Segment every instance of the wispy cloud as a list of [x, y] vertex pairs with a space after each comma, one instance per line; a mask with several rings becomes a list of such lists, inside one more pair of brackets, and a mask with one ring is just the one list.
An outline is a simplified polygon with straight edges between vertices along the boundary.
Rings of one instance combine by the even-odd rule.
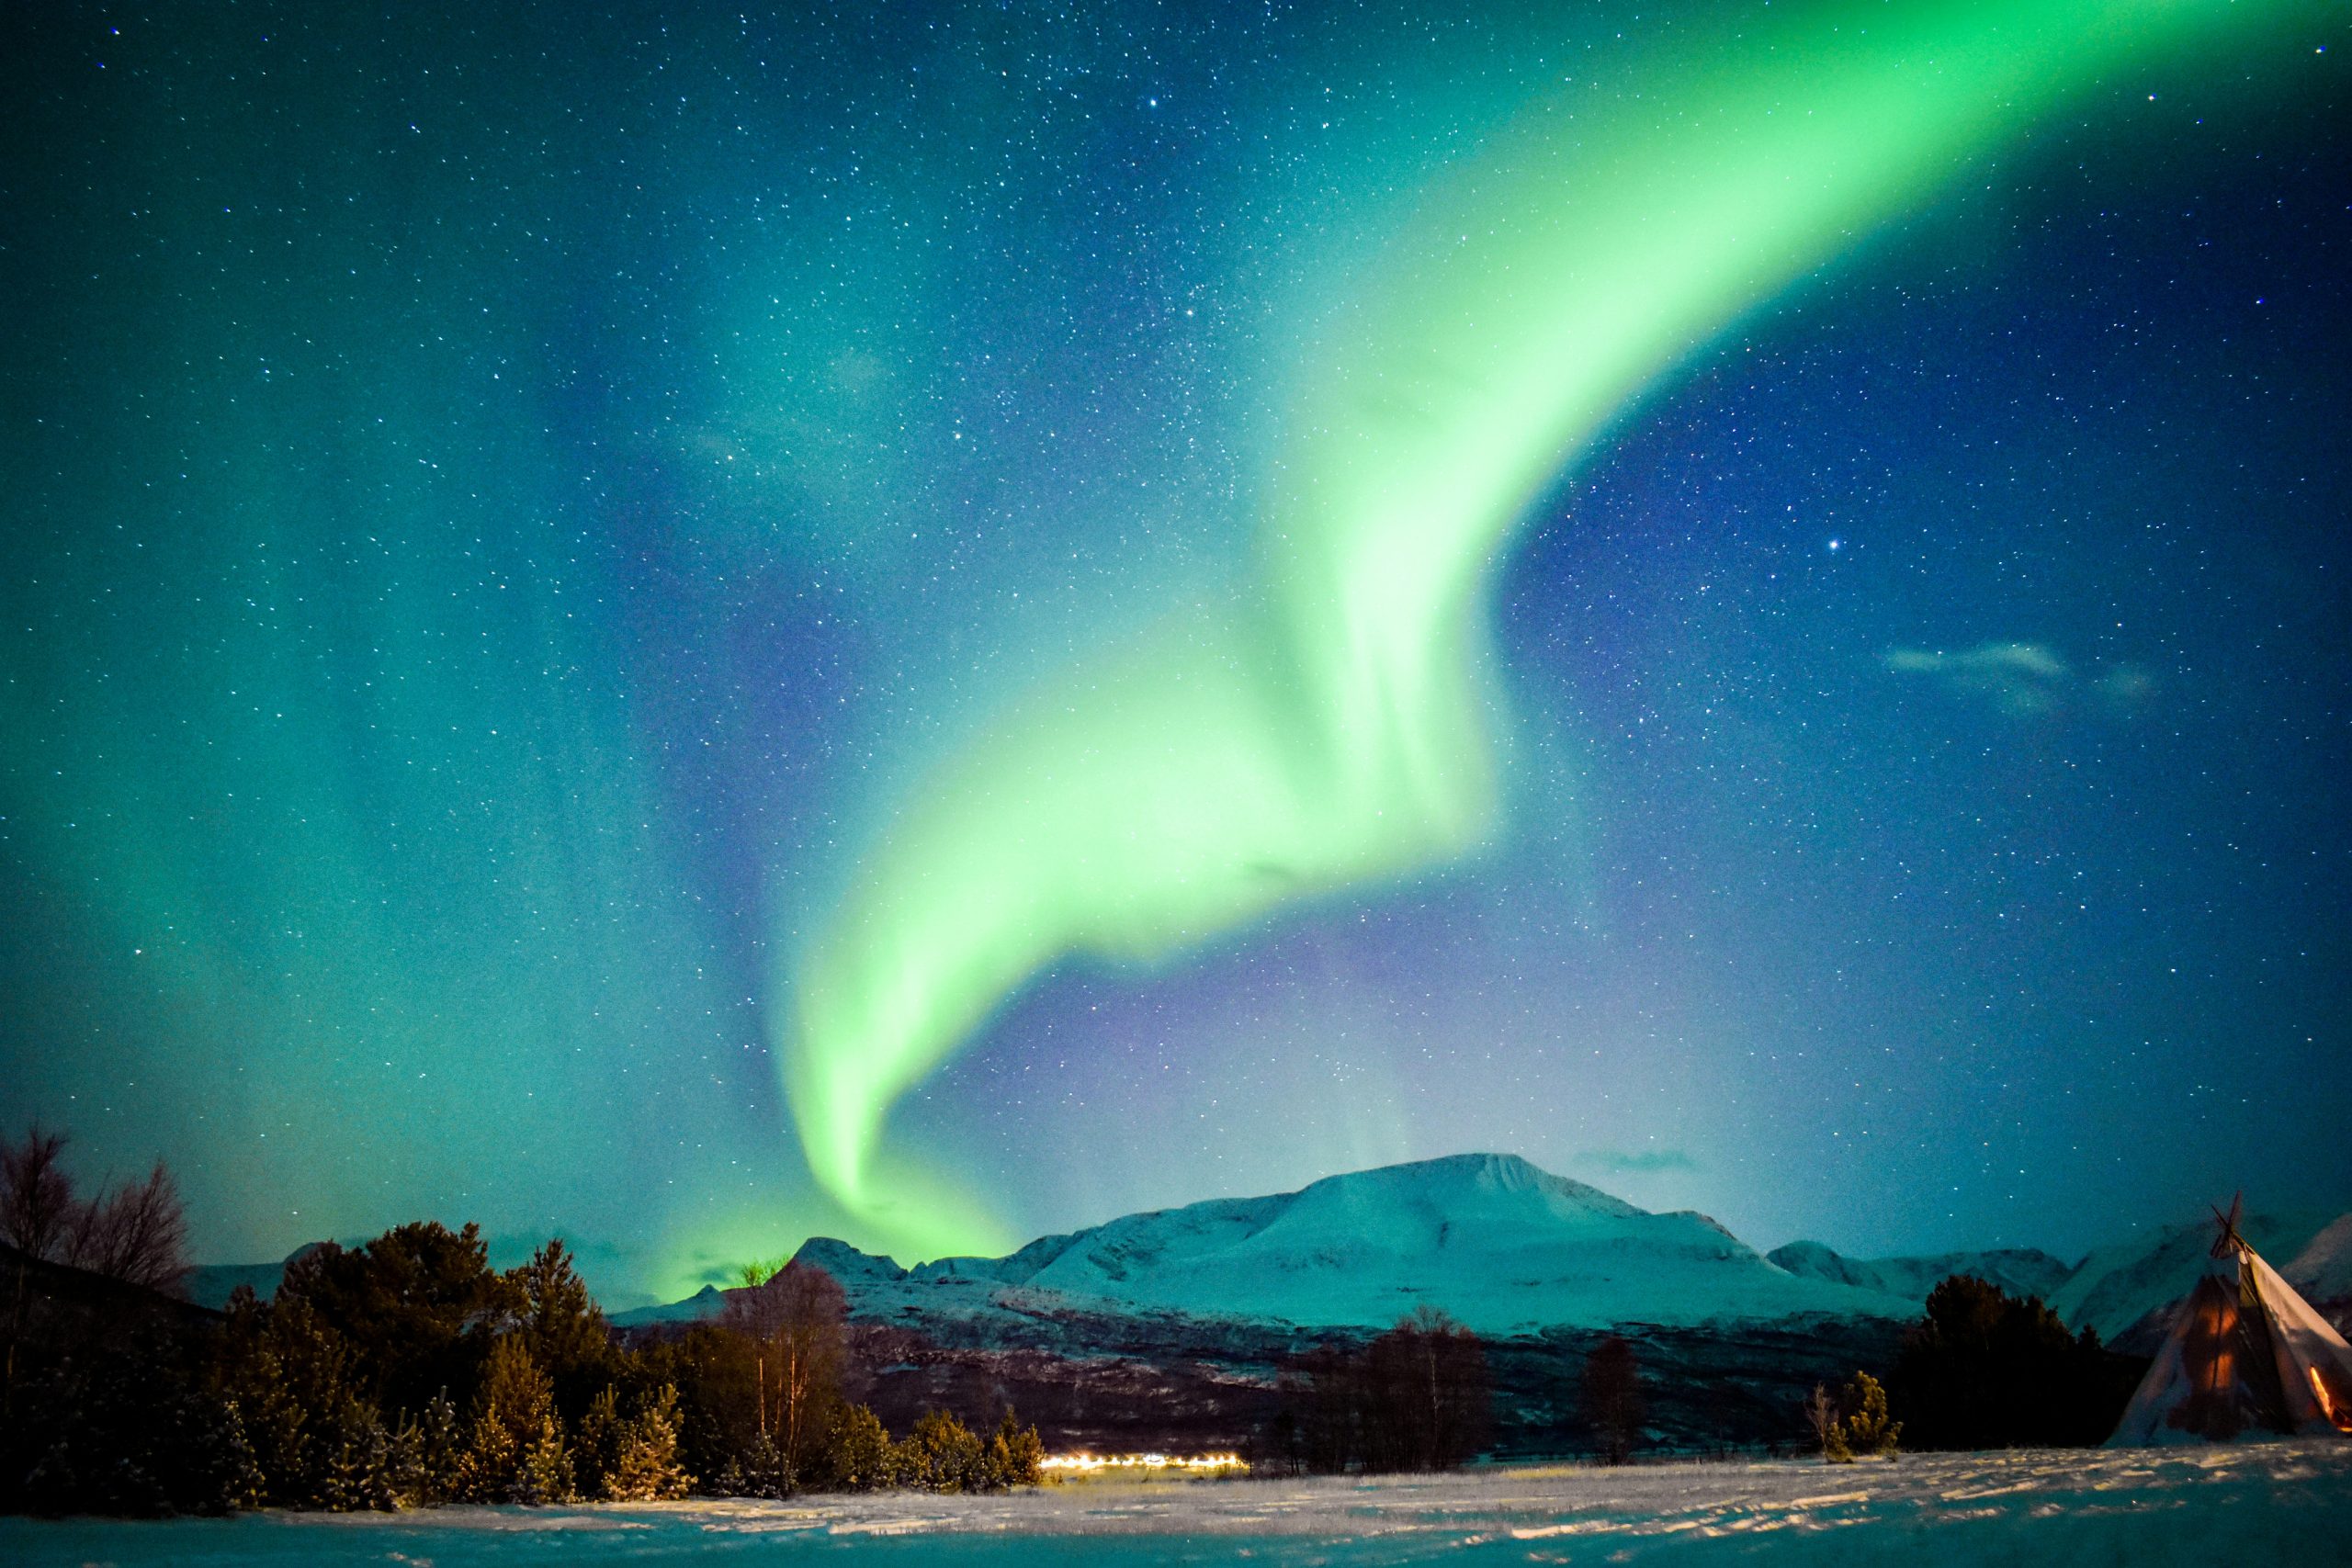
[[1883, 658], [1883, 668], [1894, 676], [1928, 678], [1959, 698], [1986, 702], [2004, 714], [2022, 719], [2047, 716], [2088, 702], [2116, 712], [2129, 712], [2153, 699], [2156, 687], [2155, 675], [2142, 666], [2121, 661], [2081, 669], [2045, 644], [1994, 640], [1959, 652], [1896, 648]]
[[1670, 1148], [1656, 1148], [1630, 1151], [1600, 1149], [1582, 1151], [1574, 1157], [1577, 1164], [1617, 1174], [1654, 1174], [1671, 1171], [1690, 1171], [1698, 1168], [1696, 1161], [1684, 1150]]

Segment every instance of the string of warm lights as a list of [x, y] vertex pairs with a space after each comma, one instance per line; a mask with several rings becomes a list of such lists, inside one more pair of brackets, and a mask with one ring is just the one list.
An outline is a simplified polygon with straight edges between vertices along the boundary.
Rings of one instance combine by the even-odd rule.
[[1248, 1465], [1237, 1453], [1224, 1453], [1186, 1456], [1156, 1453], [1101, 1455], [1083, 1452], [1045, 1457], [1040, 1467], [1048, 1472], [1090, 1474], [1111, 1471], [1178, 1471], [1194, 1473], [1248, 1470]]

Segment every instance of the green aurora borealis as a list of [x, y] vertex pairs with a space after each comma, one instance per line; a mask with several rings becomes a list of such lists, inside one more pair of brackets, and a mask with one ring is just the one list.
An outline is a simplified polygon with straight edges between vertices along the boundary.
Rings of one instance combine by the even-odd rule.
[[920, 1251], [954, 1251], [970, 1241], [932, 1183], [905, 1197], [875, 1191], [867, 1167], [891, 1102], [961, 1044], [1019, 983], [1071, 950], [1152, 960], [1260, 916], [1280, 902], [1418, 870], [1466, 853], [1490, 827], [1493, 793], [1477, 670], [1490, 560], [1566, 463], [1649, 380], [1751, 305], [1958, 172], [1962, 156], [2022, 130], [2053, 100], [2140, 51], [2189, 44], [2221, 22], [2257, 20], [2255, 7], [1971, 3], [1876, 15], [1826, 13], [1757, 30], [1733, 60], [1680, 58], [1636, 79], [1619, 109], [1571, 130], [1559, 96], [1537, 101], [1486, 151], [1435, 181], [1420, 209], [1362, 271], [1308, 348], [1264, 474], [1258, 574], [1230, 613], [1188, 615], [1046, 689], [922, 785], [809, 967], [783, 976], [798, 1014], [784, 1056], [795, 1118], [820, 1183]]
[[[11, 19], [6, 179], [8, 577], [0, 591], [2, 1107], [70, 1125], [96, 1161], [174, 1160], [209, 1257], [255, 1257], [433, 1213], [514, 1237], [561, 1227], [626, 1297], [822, 1231], [923, 1257], [1385, 1158], [1507, 1146], [1645, 1202], [1701, 1205], [1766, 1244], [1838, 1224], [1838, 1180], [1909, 1186], [1842, 1245], [2083, 1244], [2253, 1165], [2306, 1201], [2345, 1183], [2343, 867], [2344, 653], [2338, 377], [2344, 201], [2256, 236], [2269, 328], [2221, 276], [2187, 305], [2115, 262], [2177, 345], [2138, 399], [2093, 396], [2108, 349], [2051, 339], [2023, 370], [1988, 321], [2067, 316], [2074, 296], [2014, 258], [2098, 256], [2068, 226], [2225, 199], [2243, 142], [2322, 194], [2344, 16], [2323, 6], [2117, 2], [1537, 14], [892, 7], [821, 20], [478, 6], [436, 20], [61, 9]], [[2098, 1167], [2080, 1155], [2154, 1104], [2190, 1169]], [[1958, 392], [1849, 402], [1871, 365], [1822, 348], [1840, 330]], [[1974, 515], [1999, 445], [2051, 491]], [[2233, 1088], [2290, 1074], [2316, 1089], [2257, 1117]], [[1696, 451], [1719, 488], [1696, 500], [1644, 487]], [[1644, 751], [1673, 724], [1707, 732], [1705, 761]], [[1944, 280], [1917, 329], [1871, 300]], [[1921, 538], [1916, 572], [1839, 587]], [[2005, 414], [2036, 376], [2064, 408]], [[2257, 699], [2199, 684], [2238, 660]], [[2245, 450], [2301, 454], [2245, 478]]]

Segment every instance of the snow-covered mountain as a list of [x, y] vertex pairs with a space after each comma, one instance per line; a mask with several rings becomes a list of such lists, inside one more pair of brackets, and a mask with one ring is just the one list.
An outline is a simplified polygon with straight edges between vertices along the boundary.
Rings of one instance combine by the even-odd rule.
[[[2215, 1227], [2210, 1221], [2158, 1228], [2088, 1255], [2050, 1299], [2050, 1304], [2072, 1328], [2091, 1327], [2104, 1342], [2140, 1353], [2149, 1353], [2161, 1335], [2161, 1314], [2188, 1292], [2208, 1263]], [[2240, 1220], [2240, 1233], [2277, 1268], [2282, 1259], [2292, 1261], [2280, 1272], [2301, 1290], [2306, 1285], [2294, 1272], [2324, 1230], [2335, 1231], [2324, 1213], [2284, 1214], [2248, 1213]]]
[[273, 1297], [290, 1264], [323, 1244], [313, 1242], [303, 1245], [275, 1263], [199, 1265], [190, 1269], [182, 1282], [182, 1293], [192, 1303], [216, 1311], [223, 1309], [237, 1288], [250, 1288], [258, 1298], [266, 1301]]
[[1794, 1274], [1889, 1294], [1921, 1306], [1937, 1285], [1953, 1275], [1965, 1274], [1989, 1281], [2012, 1296], [2050, 1298], [2071, 1275], [2074, 1269], [2063, 1260], [2039, 1249], [1996, 1249], [1925, 1256], [1860, 1259], [1844, 1257], [1821, 1243], [1798, 1240], [1766, 1254], [1767, 1260]]
[[1192, 1314], [1271, 1318], [1304, 1325], [1384, 1327], [1419, 1305], [1436, 1306], [1481, 1333], [1505, 1334], [1559, 1325], [1596, 1326], [1632, 1321], [1669, 1324], [1783, 1318], [1799, 1314], [1908, 1315], [1908, 1307], [1871, 1292], [1797, 1278], [1774, 1267], [1711, 1220], [1692, 1213], [1654, 1214], [1508, 1155], [1470, 1155], [1329, 1178], [1292, 1194], [1202, 1204], [1124, 1218], [1071, 1237], [1021, 1282], [1029, 1287]]
[[[1332, 1328], [1385, 1328], [1419, 1306], [1434, 1307], [1486, 1336], [1636, 1323], [1675, 1326], [1822, 1316], [1899, 1319], [1914, 1314], [1917, 1303], [1871, 1288], [1793, 1274], [1770, 1262], [1702, 1214], [1653, 1213], [1507, 1155], [1467, 1155], [1329, 1178], [1295, 1192], [1205, 1202], [1124, 1217], [1072, 1235], [1043, 1237], [1004, 1258], [946, 1258], [907, 1270], [829, 1238], [813, 1239], [797, 1255], [840, 1278], [859, 1317], [895, 1320], [1077, 1310]], [[715, 1295], [695, 1313], [665, 1309], [672, 1318], [717, 1310]], [[655, 1321], [650, 1312], [616, 1321]]]
[[[1074, 1234], [1042, 1236], [1003, 1258], [948, 1258], [906, 1269], [832, 1238], [811, 1238], [796, 1255], [841, 1280], [856, 1318], [967, 1342], [1057, 1343], [1080, 1318], [1264, 1332], [1380, 1329], [1426, 1304], [1489, 1337], [1645, 1324], [1673, 1329], [1826, 1318], [1883, 1324], [1915, 1318], [1932, 1287], [1955, 1272], [1984, 1277], [2013, 1295], [2040, 1295], [2072, 1328], [2091, 1327], [2109, 1344], [2145, 1352], [2160, 1332], [2164, 1312], [2188, 1291], [2207, 1261], [2211, 1222], [2146, 1230], [2072, 1266], [2039, 1249], [1995, 1249], [1858, 1260], [1807, 1240], [1760, 1256], [1703, 1214], [1648, 1212], [1512, 1156], [1480, 1153], [1329, 1177], [1294, 1192], [1204, 1202], [1122, 1217]], [[2352, 1213], [2248, 1214], [2243, 1232], [2325, 1316], [2352, 1326]], [[217, 1308], [240, 1283], [270, 1295], [286, 1263], [198, 1268], [186, 1287], [192, 1301]], [[610, 1314], [619, 1327], [715, 1318], [727, 1292], [710, 1286], [685, 1300]]]
[[2316, 1234], [2307, 1245], [2280, 1269], [2281, 1274], [2304, 1295], [2308, 1302], [2342, 1329], [2352, 1323], [2352, 1213], [2338, 1216]]

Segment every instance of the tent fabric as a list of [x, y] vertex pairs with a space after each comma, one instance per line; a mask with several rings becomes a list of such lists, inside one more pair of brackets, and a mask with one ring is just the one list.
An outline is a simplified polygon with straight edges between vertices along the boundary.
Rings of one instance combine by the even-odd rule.
[[2177, 1307], [2162, 1348], [2128, 1406], [2108, 1446], [2127, 1447], [2294, 1436], [2352, 1435], [2352, 1348], [2225, 1221], [2213, 1264]]

